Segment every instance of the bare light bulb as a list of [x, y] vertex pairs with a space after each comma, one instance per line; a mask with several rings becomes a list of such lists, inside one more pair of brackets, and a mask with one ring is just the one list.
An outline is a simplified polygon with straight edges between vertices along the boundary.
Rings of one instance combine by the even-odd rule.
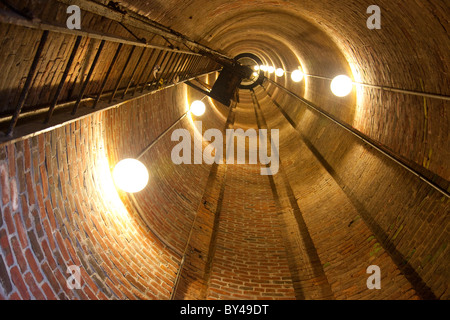
[[135, 193], [140, 191], [144, 189], [148, 183], [149, 177], [148, 171], [144, 164], [137, 160], [128, 158], [121, 161], [116, 165], [113, 171], [113, 179], [117, 187], [122, 190], [129, 193]]
[[282, 77], [284, 74], [284, 70], [281, 68], [279, 68], [275, 70], [275, 75], [278, 77]]
[[272, 66], [269, 66], [267, 70], [269, 74], [273, 73], [275, 70], [276, 69]]
[[296, 70], [294, 71], [293, 71], [291, 75], [291, 79], [295, 82], [299, 82], [303, 80], [304, 75], [300, 70]]
[[260, 71], [261, 70], [264, 72], [268, 71], [268, 67], [264, 65], [261, 65], [260, 67]]
[[205, 112], [206, 108], [205, 104], [201, 101], [199, 100], [197, 100], [192, 103], [190, 108], [190, 112], [196, 116], [202, 116]]
[[339, 97], [343, 97], [347, 96], [351, 92], [353, 88], [353, 84], [351, 79], [348, 76], [344, 75], [340, 75], [338, 76], [337, 76], [332, 80], [330, 88], [334, 95], [338, 96]]

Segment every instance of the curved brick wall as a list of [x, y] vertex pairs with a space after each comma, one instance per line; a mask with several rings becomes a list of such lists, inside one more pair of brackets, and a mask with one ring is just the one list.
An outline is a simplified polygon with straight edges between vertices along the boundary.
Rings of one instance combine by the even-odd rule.
[[[106, 149], [115, 150], [119, 145], [107, 145], [109, 119], [115, 119], [115, 109], [89, 117], [36, 137], [2, 147], [1, 160], [2, 218], [0, 222], [1, 243], [0, 278], [2, 298], [20, 299], [169, 299], [180, 258], [179, 254], [164, 245], [147, 227], [128, 201], [121, 201], [111, 179]], [[69, 290], [66, 285], [67, 267], [73, 264], [82, 268], [81, 290]], [[155, 107], [166, 96], [156, 95], [144, 102]], [[170, 119], [161, 118], [161, 127], [167, 126]]]
[[[229, 117], [229, 109], [210, 102], [203, 118], [203, 131], [209, 128], [280, 128], [280, 172], [273, 177], [259, 176], [259, 165], [174, 165], [169, 156], [174, 144], [166, 134], [142, 159], [150, 171], [150, 184], [144, 191], [132, 196], [116, 191], [108, 173], [121, 158], [136, 156], [184, 113], [189, 102], [203, 96], [182, 85], [135, 100], [34, 137], [0, 148], [1, 207], [0, 226], [0, 298], [7, 299], [347, 299], [448, 299], [448, 199], [407, 171], [271, 84], [254, 90], [261, 107], [255, 109], [249, 92], [241, 92], [239, 104]], [[309, 74], [329, 77], [346, 72], [359, 82], [449, 95], [448, 40], [444, 1], [405, 4], [384, 0], [376, 1], [382, 10], [382, 30], [371, 30], [366, 28], [368, 2], [360, 1], [336, 5], [336, 1], [192, 1], [188, 3], [170, 0], [161, 5], [129, 0], [120, 3], [194, 39], [233, 55], [248, 51], [259, 55], [264, 62], [291, 70], [300, 65]], [[360, 88], [347, 98], [336, 98], [330, 93], [328, 80], [312, 78], [294, 85], [288, 77], [278, 78], [270, 77], [382, 145], [420, 172], [445, 188], [449, 187], [448, 101], [384, 92], [371, 88]], [[65, 284], [68, 265], [79, 265], [82, 271], [82, 289], [70, 291]], [[366, 267], [378, 264], [382, 275], [382, 290], [367, 290]], [[174, 128], [185, 128], [193, 135], [193, 118], [186, 117]]]
[[[445, 45], [448, 41], [445, 12], [448, 8], [444, 1], [430, 1], [419, 4], [408, 4], [383, 0], [372, 3], [361, 1], [338, 4], [332, 0], [316, 1], [260, 1], [256, 4], [252, 1], [200, 1], [181, 5], [175, 0], [165, 2], [165, 8], [137, 1], [127, 0], [128, 7], [163, 23], [169, 20], [174, 30], [182, 30], [196, 39], [235, 55], [247, 51], [259, 54], [264, 61], [286, 66], [288, 70], [297, 67], [299, 61], [307, 73], [328, 77], [347, 72], [359, 82], [445, 95], [449, 94], [448, 62], [450, 58]], [[449, 180], [448, 149], [440, 146], [448, 145], [446, 101], [389, 93], [382, 93], [376, 89], [364, 88], [359, 91], [356, 103], [350, 100], [337, 100], [329, 93], [327, 80], [309, 78], [310, 85], [306, 93], [307, 98], [387, 147], [406, 159], [422, 167], [434, 179], [443, 178], [442, 185], [447, 189]], [[376, 4], [381, 8], [382, 30], [369, 30], [365, 24], [369, 15], [365, 13], [370, 4]]]

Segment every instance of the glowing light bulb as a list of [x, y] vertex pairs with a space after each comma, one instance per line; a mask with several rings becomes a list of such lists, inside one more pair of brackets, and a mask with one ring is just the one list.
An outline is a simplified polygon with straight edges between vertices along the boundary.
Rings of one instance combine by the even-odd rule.
[[261, 70], [264, 72], [268, 71], [268, 67], [264, 65], [261, 65], [260, 67], [260, 71]]
[[202, 116], [205, 112], [206, 108], [205, 104], [201, 101], [199, 100], [197, 100], [192, 103], [190, 108], [190, 112], [196, 116]]
[[300, 70], [296, 70], [294, 71], [293, 71], [291, 75], [291, 79], [295, 82], [299, 82], [303, 80], [304, 75]]
[[257, 77], [258, 75], [257, 71], [256, 73], [255, 71], [253, 74], [253, 77]]
[[255, 64], [254, 69], [255, 71], [259, 71], [260, 70], [260, 66], [256, 65]]
[[121, 161], [116, 165], [113, 171], [113, 179], [117, 187], [122, 190], [129, 193], [135, 193], [140, 191], [144, 189], [148, 183], [149, 175], [146, 167], [138, 160], [129, 158]]
[[273, 73], [275, 70], [276, 69], [272, 66], [269, 66], [267, 71], [268, 71], [269, 74]]
[[334, 95], [341, 97], [347, 96], [352, 91], [353, 87], [352, 81], [348, 76], [342, 75], [338, 75], [340, 76], [337, 76], [332, 80], [330, 88]]
[[275, 75], [278, 77], [282, 77], [284, 74], [284, 70], [281, 68], [279, 68], [275, 70]]

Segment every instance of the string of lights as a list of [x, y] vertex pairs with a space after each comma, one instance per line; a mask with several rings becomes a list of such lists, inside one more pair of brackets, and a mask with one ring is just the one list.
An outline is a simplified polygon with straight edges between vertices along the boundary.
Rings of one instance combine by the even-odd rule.
[[[297, 83], [302, 81], [308, 75], [302, 72], [299, 66], [299, 68], [290, 72], [285, 70], [281, 68], [276, 68], [272, 66], [262, 65], [255, 65], [253, 68], [255, 75], [259, 72], [262, 72], [270, 74], [274, 73], [278, 77], [282, 77], [289, 73], [292, 81]], [[348, 95], [352, 92], [353, 88], [353, 83], [351, 78], [345, 75], [339, 75], [332, 79], [330, 87], [332, 93], [338, 97], [344, 97]]]

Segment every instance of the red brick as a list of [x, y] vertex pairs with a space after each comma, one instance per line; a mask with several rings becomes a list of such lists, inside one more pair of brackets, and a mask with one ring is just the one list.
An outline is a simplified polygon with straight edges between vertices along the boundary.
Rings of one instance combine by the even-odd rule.
[[10, 297], [9, 299], [12, 300], [16, 301], [17, 300], [22, 300], [18, 293], [16, 292], [14, 292]]
[[69, 276], [70, 278], [70, 274], [68, 272], [66, 277], [63, 273], [58, 269], [57, 268], [54, 272], [55, 277], [58, 281], [60, 285], [60, 286], [65, 293], [69, 299], [74, 299], [75, 295], [74, 296], [74, 291], [68, 287], [67, 282]]
[[11, 205], [12, 211], [17, 211], [19, 208], [19, 201], [18, 196], [17, 183], [15, 179], [11, 179], [10, 183], [11, 201]]
[[31, 228], [32, 224], [30, 217], [30, 211], [28, 205], [27, 198], [25, 195], [21, 195], [21, 204], [22, 208], [21, 212], [22, 214], [22, 218], [24, 221], [24, 228], [27, 230]]
[[43, 198], [46, 199], [47, 199], [49, 191], [48, 186], [48, 178], [46, 169], [44, 165], [40, 165], [39, 168], [40, 173], [43, 192]]
[[45, 239], [41, 241], [41, 246], [45, 255], [46, 259], [46, 260], [49, 264], [51, 268], [51, 269], [55, 269], [57, 265], [54, 259], [50, 248], [47, 241]]
[[33, 176], [34, 174], [33, 178], [35, 185], [38, 185], [40, 182], [40, 176], [38, 160], [38, 155], [37, 151], [32, 151], [32, 158]]
[[15, 151], [15, 147], [13, 144], [7, 146], [8, 159], [9, 163], [9, 175], [10, 177], [14, 177], [16, 174], [16, 167], [15, 158], [16, 156]]
[[38, 144], [39, 158], [39, 162], [40, 164], [44, 162], [45, 160], [45, 149], [44, 138], [42, 134], [40, 135], [38, 135]]
[[56, 223], [55, 216], [53, 210], [52, 204], [50, 200], [45, 200], [45, 209], [47, 213], [47, 217], [50, 222], [52, 229], [56, 229], [57, 228]]
[[136, 296], [127, 288], [124, 286], [120, 286], [120, 291], [124, 294], [125, 294], [126, 297], [131, 300], [136, 300]]
[[4, 291], [6, 295], [10, 294], [13, 290], [13, 288], [8, 271], [8, 269], [3, 258], [3, 255], [0, 255], [0, 284]]
[[110, 279], [107, 278], [105, 282], [108, 287], [112, 290], [119, 300], [123, 300], [124, 298], [124, 296], [122, 292], [116, 288], [116, 285], [112, 283]]
[[69, 238], [67, 238], [63, 241], [65, 241], [65, 246], [72, 259], [76, 265], [81, 265], [81, 263], [75, 251]]
[[97, 294], [97, 298], [100, 300], [109, 300], [109, 298], [101, 291], [100, 290]]
[[12, 252], [8, 238], [7, 231], [6, 233], [5, 229], [0, 229], [0, 245], [3, 250], [5, 259], [8, 266], [11, 266], [14, 262], [14, 260]]
[[47, 262], [43, 262], [41, 265], [42, 272], [44, 273], [46, 282], [47, 282], [55, 293], [58, 293], [61, 289], [52, 269], [50, 267]]
[[46, 218], [46, 213], [44, 203], [43, 195], [42, 193], [42, 189], [40, 185], [36, 185], [36, 195], [37, 203], [38, 205], [41, 218], [42, 219]]
[[55, 238], [58, 244], [59, 251], [62, 255], [65, 260], [65, 261], [69, 261], [70, 259], [69, 255], [66, 249], [64, 241], [59, 231], [56, 231], [55, 234]]
[[29, 141], [30, 140], [26, 139], [24, 141], [24, 152], [25, 170], [26, 172], [30, 170], [31, 168], [31, 153]]
[[84, 283], [93, 290], [97, 291], [97, 287], [96, 285], [91, 278], [84, 268], [80, 268], [82, 279], [82, 284]]
[[25, 280], [27, 284], [30, 289], [31, 293], [34, 297], [35, 299], [40, 300], [45, 300], [45, 296], [44, 295], [40, 290], [35, 281], [32, 275], [29, 272], [25, 274]]
[[0, 174], [2, 195], [2, 199], [3, 205], [5, 205], [9, 203], [10, 199], [10, 185], [9, 178], [6, 166], [2, 163], [0, 166]]
[[[115, 216], [117, 211], [96, 189], [98, 179], [94, 163], [101, 141], [105, 143], [111, 163], [127, 154], [136, 154], [175, 119], [180, 106], [173, 102], [175, 90], [129, 105], [137, 108], [117, 108], [79, 121], [81, 138], [73, 138], [72, 125], [36, 137], [38, 153], [32, 153], [32, 172], [41, 175], [41, 182], [26, 177], [27, 192], [36, 191], [37, 207], [48, 239], [43, 239], [37, 229], [31, 231], [37, 233], [41, 241], [33, 246], [37, 252], [43, 251], [44, 284], [40, 286], [46, 297], [67, 291], [60, 287], [63, 283], [63, 260], [76, 262], [88, 261], [91, 254], [108, 275], [106, 283], [114, 292], [130, 298], [166, 298], [179, 268], [180, 256], [175, 251], [184, 252], [197, 207], [203, 197], [207, 200], [208, 208], [200, 212], [191, 239], [189, 256], [183, 273], [202, 276], [209, 249], [214, 216], [209, 210], [216, 208], [220, 182], [207, 189], [208, 166], [186, 167], [172, 167], [169, 144], [163, 138], [145, 158], [155, 165], [152, 178], [158, 188], [150, 188], [136, 198], [151, 228], [166, 242], [177, 249], [172, 251], [146, 229], [129, 200], [123, 195], [123, 203], [128, 209], [128, 217]], [[279, 194], [280, 202], [298, 201], [309, 233], [314, 241], [311, 247], [303, 243], [305, 234], [293, 235], [287, 231], [278, 217], [284, 214], [275, 202], [272, 188], [267, 177], [261, 177], [256, 169], [235, 166], [228, 169], [226, 186], [217, 236], [217, 246], [210, 272], [210, 297], [290, 298], [294, 295], [290, 287], [291, 276], [283, 236], [301, 246], [301, 272], [310, 287], [321, 287], [326, 281], [314, 274], [313, 266], [330, 263], [325, 272], [335, 291], [343, 297], [355, 297], [362, 292], [353, 285], [364, 273], [361, 268], [366, 262], [371, 248], [365, 241], [369, 230], [363, 220], [348, 226], [358, 212], [343, 190], [351, 189], [367, 208], [381, 228], [389, 227], [398, 215], [406, 219], [405, 209], [423, 203], [423, 210], [434, 213], [411, 215], [441, 230], [435, 222], [445, 204], [434, 210], [430, 203], [438, 203], [439, 199], [419, 184], [408, 185], [420, 201], [411, 196], [406, 204], [395, 194], [403, 192], [394, 185], [403, 183], [403, 176], [390, 167], [394, 179], [387, 186], [372, 184], [367, 175], [377, 176], [379, 158], [368, 156], [369, 150], [357, 155], [363, 163], [373, 163], [374, 167], [359, 169], [352, 153], [340, 153], [340, 149], [351, 148], [359, 149], [358, 144], [338, 134], [333, 127], [306, 121], [306, 128], [311, 128], [313, 143], [347, 184], [345, 189], [322, 167], [308, 149], [294, 143], [285, 145], [289, 170], [287, 182], [293, 185], [293, 195]], [[419, 228], [421, 239], [405, 228], [403, 237], [397, 238], [394, 247], [399, 250], [410, 249], [407, 239], [424, 240], [428, 230]], [[85, 270], [86, 293], [78, 293], [81, 298], [106, 298]], [[390, 271], [391, 279], [404, 278], [389, 257], [383, 260], [377, 256], [384, 269], [396, 270], [397, 275]], [[283, 103], [301, 124], [305, 122], [295, 102]], [[428, 266], [426, 271], [418, 271], [428, 283], [443, 282], [441, 277], [427, 275], [431, 272]], [[147, 114], [158, 120], [156, 126], [140, 123], [139, 117]], [[202, 279], [188, 287], [197, 295], [206, 287]], [[314, 262], [308, 261], [310, 251], [317, 250], [320, 259]], [[25, 254], [33, 276], [36, 268], [27, 259], [35, 254], [28, 249]], [[53, 207], [63, 216], [65, 225], [58, 225]], [[400, 297], [403, 292], [394, 292], [397, 287], [391, 286], [388, 291], [391, 297]], [[300, 140], [295, 131], [286, 130], [292, 141]], [[58, 189], [57, 176], [61, 173], [62, 191]], [[408, 291], [410, 284], [406, 281], [400, 291]], [[55, 154], [56, 138], [58, 146], [58, 169]], [[58, 285], [48, 274], [57, 275]], [[129, 136], [134, 136], [133, 144], [126, 141]], [[28, 139], [23, 147], [25, 153], [29, 143]], [[76, 208], [80, 218], [72, 216]], [[428, 248], [432, 247], [430, 238], [426, 241]], [[31, 208], [33, 198], [29, 195], [28, 200]], [[26, 168], [28, 155], [23, 154]], [[161, 112], [161, 104], [169, 106]], [[130, 127], [129, 123], [134, 119], [137, 123]], [[71, 238], [62, 238], [67, 231]], [[52, 232], [56, 232], [57, 247]], [[433, 285], [433, 290], [440, 290], [438, 285]], [[28, 230], [31, 225], [24, 220]], [[22, 209], [26, 206], [22, 197]], [[52, 284], [54, 293], [46, 281]], [[127, 274], [128, 282], [121, 273]], [[297, 223], [292, 215], [292, 224]], [[15, 159], [21, 155], [13, 153]], [[44, 149], [43, 140], [48, 142]], [[443, 241], [439, 238], [432, 243]], [[344, 161], [348, 156], [352, 161]], [[369, 174], [357, 170], [367, 170]], [[71, 217], [66, 221], [65, 214]], [[79, 246], [82, 250], [74, 251]]]
[[23, 255], [21, 246], [20, 246], [19, 242], [16, 237], [12, 237], [10, 240], [11, 245], [14, 253], [14, 257], [18, 264], [22, 273], [26, 271], [28, 268], [26, 261]]
[[47, 300], [58, 300], [50, 286], [45, 282], [41, 285], [41, 287], [43, 292], [44, 292], [46, 299]]
[[43, 279], [43, 277], [37, 263], [33, 254], [30, 249], [27, 249], [25, 253], [25, 256], [27, 260], [29, 266], [34, 277], [39, 284]]
[[5, 207], [3, 211], [3, 217], [6, 223], [7, 229], [8, 229], [8, 233], [11, 234], [15, 233], [15, 229], [14, 224], [9, 207]]
[[11, 278], [16, 288], [17, 288], [22, 299], [27, 300], [31, 299], [30, 298], [29, 292], [27, 287], [23, 279], [20, 271], [17, 267], [13, 267], [10, 272], [11, 272]]
[[48, 220], [46, 218], [43, 222], [44, 229], [46, 233], [49, 244], [52, 251], [56, 249], [56, 246], [53, 234], [52, 229]]
[[98, 298], [96, 296], [91, 290], [88, 286], [84, 286], [82, 290], [83, 290], [83, 291], [87, 296], [90, 300], [98, 300]]
[[32, 205], [36, 204], [35, 196], [34, 195], [32, 177], [30, 171], [25, 174], [27, 189], [27, 197], [30, 205]]

